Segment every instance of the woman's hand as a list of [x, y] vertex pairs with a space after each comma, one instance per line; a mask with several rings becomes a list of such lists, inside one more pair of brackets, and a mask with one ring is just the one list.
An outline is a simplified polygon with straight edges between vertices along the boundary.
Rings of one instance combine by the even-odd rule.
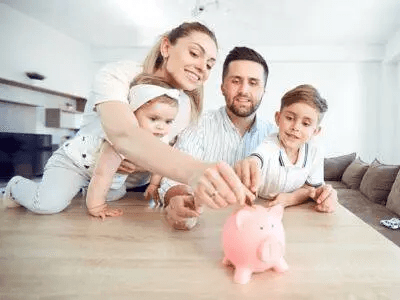
[[123, 213], [122, 209], [116, 208], [118, 209], [111, 209], [107, 204], [103, 204], [98, 206], [90, 208], [88, 206], [88, 213], [93, 216], [95, 217], [99, 217], [103, 220], [107, 217], [112, 217], [121, 216]]
[[237, 203], [244, 205], [247, 197], [252, 203], [255, 199], [255, 195], [250, 192], [243, 184], [232, 168], [226, 162], [218, 162], [220, 163], [205, 164], [205, 168], [193, 174], [189, 181], [189, 184], [193, 190], [197, 205], [207, 205], [208, 207], [216, 209]]

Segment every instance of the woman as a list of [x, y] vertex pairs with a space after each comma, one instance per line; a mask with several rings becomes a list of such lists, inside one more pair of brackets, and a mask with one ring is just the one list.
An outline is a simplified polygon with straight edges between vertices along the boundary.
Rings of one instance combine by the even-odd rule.
[[[100, 71], [95, 80], [92, 96], [86, 106], [84, 120], [78, 136], [92, 135], [105, 136], [113, 145], [116, 151], [128, 159], [121, 168], [130, 171], [139, 168], [168, 177], [191, 186], [199, 204], [207, 196], [219, 194], [224, 201], [231, 204], [238, 201], [243, 204], [245, 197], [245, 189], [232, 169], [226, 163], [209, 164], [194, 159], [190, 156], [168, 146], [138, 126], [137, 121], [131, 111], [127, 98], [130, 83], [135, 75], [127, 63], [119, 63], [115, 70], [109, 67]], [[214, 34], [205, 26], [197, 22], [182, 24], [160, 38], [159, 42], [152, 48], [144, 63], [143, 71], [159, 77], [176, 89], [183, 91], [182, 98], [189, 96], [190, 102], [185, 108], [181, 100], [177, 121], [177, 131], [181, 130], [200, 114], [202, 107], [202, 87], [216, 61], [217, 43]], [[45, 168], [69, 173], [71, 179], [67, 182], [69, 195], [63, 197], [62, 201], [58, 200], [53, 183], [55, 176], [44, 176], [41, 185], [20, 177], [15, 177], [8, 183], [4, 199], [9, 202], [13, 200], [18, 203], [37, 213], [52, 213], [60, 211], [66, 207], [76, 193], [76, 188], [81, 185], [85, 174], [79, 174], [82, 178], [71, 187], [71, 180], [77, 180], [75, 172], [71, 172], [65, 164], [66, 159], [70, 165], [82, 159], [73, 151], [68, 150], [68, 145], [56, 151]], [[197, 214], [183, 205], [176, 204], [177, 217], [191, 217]], [[123, 192], [117, 192], [110, 196], [110, 200], [120, 198]]]

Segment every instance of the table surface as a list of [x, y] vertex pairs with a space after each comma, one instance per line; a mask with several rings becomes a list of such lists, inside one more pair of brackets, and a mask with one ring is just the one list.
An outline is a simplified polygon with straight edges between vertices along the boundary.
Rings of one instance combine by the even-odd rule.
[[22, 208], [0, 210], [0, 299], [231, 299], [400, 299], [400, 248], [374, 230], [340, 205], [334, 214], [324, 214], [314, 211], [311, 203], [285, 209], [283, 221], [286, 232], [286, 260], [290, 269], [282, 275], [272, 271], [255, 274], [247, 285], [233, 284], [233, 268], [222, 265], [223, 253], [221, 243], [221, 229], [231, 210], [205, 210], [199, 225], [189, 232], [175, 231], [166, 226], [162, 212], [150, 209], [140, 194], [129, 193], [127, 197], [111, 205], [124, 208], [124, 216], [102, 220], [87, 216], [83, 199], [76, 198], [68, 209], [59, 214], [42, 216], [31, 213]]

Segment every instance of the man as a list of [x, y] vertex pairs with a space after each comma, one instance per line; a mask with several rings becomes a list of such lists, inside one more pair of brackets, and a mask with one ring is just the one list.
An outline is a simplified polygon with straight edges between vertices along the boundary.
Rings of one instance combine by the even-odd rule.
[[[223, 67], [221, 90], [227, 104], [216, 111], [206, 112], [196, 125], [188, 128], [180, 135], [176, 144], [177, 148], [190, 154], [196, 158], [209, 162], [224, 161], [232, 166], [238, 161], [246, 157], [270, 134], [275, 130], [274, 126], [264, 122], [255, 116], [264, 94], [269, 71], [267, 64], [263, 57], [255, 51], [246, 47], [235, 47], [226, 57]], [[202, 189], [199, 192], [204, 202], [195, 204], [192, 191], [189, 186], [164, 178], [159, 190], [160, 196], [164, 203], [168, 223], [176, 229], [189, 229], [194, 226], [199, 215], [199, 206], [204, 204], [212, 208], [219, 208], [228, 205], [215, 190], [214, 186], [201, 185]], [[214, 177], [211, 171], [206, 176]]]

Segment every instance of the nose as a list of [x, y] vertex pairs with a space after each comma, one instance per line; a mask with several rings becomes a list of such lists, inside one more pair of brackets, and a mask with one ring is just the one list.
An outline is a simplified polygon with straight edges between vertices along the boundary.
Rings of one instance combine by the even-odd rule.
[[242, 94], [247, 95], [249, 93], [249, 89], [250, 87], [248, 83], [247, 82], [243, 82], [240, 86], [239, 92]]
[[300, 121], [294, 121], [292, 124], [292, 130], [295, 131], [299, 131], [300, 127]]
[[198, 59], [196, 63], [196, 67], [199, 72], [204, 73], [208, 70], [207, 67], [207, 61], [204, 59]]

